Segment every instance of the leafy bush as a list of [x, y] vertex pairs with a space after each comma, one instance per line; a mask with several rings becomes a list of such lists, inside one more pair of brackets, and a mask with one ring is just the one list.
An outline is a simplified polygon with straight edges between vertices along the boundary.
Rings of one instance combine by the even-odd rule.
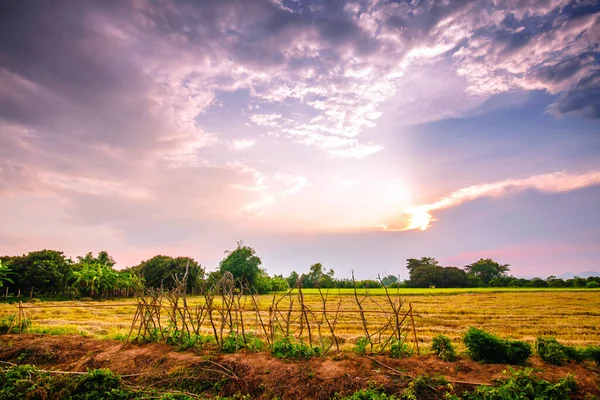
[[590, 359], [594, 361], [600, 366], [600, 346], [588, 346], [584, 351], [584, 355], [586, 359]]
[[[576, 383], [571, 374], [555, 383], [552, 383], [532, 376], [532, 370], [528, 368], [516, 371], [509, 368], [508, 377], [504, 379], [497, 380], [494, 386], [480, 386], [473, 392], [464, 394], [461, 398], [467, 400], [485, 400], [508, 399], [564, 400], [571, 399], [571, 395], [576, 389]], [[460, 399], [456, 396], [446, 397], [449, 399]]]
[[555, 365], [560, 365], [569, 359], [578, 362], [583, 361], [586, 357], [586, 352], [578, 349], [572, 346], [568, 346], [560, 343], [554, 338], [546, 338], [538, 337], [535, 343], [536, 350], [541, 359], [548, 363]]
[[450, 338], [442, 334], [439, 334], [433, 337], [432, 342], [431, 349], [436, 353], [438, 357], [444, 361], [455, 361], [457, 357], [455, 349], [452, 343]]
[[361, 337], [359, 338], [358, 338], [354, 346], [354, 352], [360, 355], [364, 355], [366, 352], [367, 347], [369, 344], [369, 340], [365, 337]]
[[321, 355], [321, 349], [318, 347], [311, 347], [301, 342], [293, 342], [288, 338], [283, 338], [274, 342], [272, 347], [271, 352], [275, 357], [280, 358], [306, 359], [312, 357]]
[[67, 398], [73, 400], [106, 400], [140, 399], [141, 395], [123, 387], [119, 377], [109, 370], [93, 370], [83, 375], [77, 377], [64, 375], [60, 376], [54, 376], [38, 371], [34, 365], [18, 365], [0, 371], [0, 399], [12, 399], [33, 398], [37, 399], [54, 398]]
[[487, 363], [492, 363], [523, 364], [532, 353], [531, 345], [525, 342], [510, 340], [504, 340], [494, 335], [474, 327], [470, 327], [464, 338], [464, 342], [472, 358], [476, 361]]
[[80, 378], [70, 398], [74, 400], [103, 399], [127, 399], [131, 397], [131, 394], [127, 391], [121, 390], [121, 378], [109, 369], [97, 369], [89, 372]]
[[248, 351], [255, 352], [260, 351], [264, 347], [264, 343], [256, 336], [250, 333], [246, 334], [245, 337], [234, 332], [233, 332], [223, 340], [222, 347], [222, 351], [226, 353], [233, 353], [238, 351], [242, 349], [247, 349]]
[[411, 349], [406, 341], [402, 340], [392, 339], [390, 343], [390, 357], [395, 358], [405, 358], [411, 356], [413, 353], [413, 349]]

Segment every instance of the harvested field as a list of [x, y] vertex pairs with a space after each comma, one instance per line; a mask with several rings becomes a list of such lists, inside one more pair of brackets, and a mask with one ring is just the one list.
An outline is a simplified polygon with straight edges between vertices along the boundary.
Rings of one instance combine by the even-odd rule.
[[[553, 336], [567, 344], [600, 344], [600, 292], [589, 290], [574, 291], [568, 290], [521, 291], [517, 290], [500, 291], [496, 290], [440, 295], [432, 295], [421, 289], [422, 294], [405, 295], [406, 304], [410, 301], [415, 312], [415, 321], [419, 342], [428, 343], [433, 335], [440, 333], [448, 335], [460, 346], [459, 339], [469, 326], [474, 325], [504, 337], [520, 339], [533, 342], [537, 336]], [[25, 307], [44, 307], [25, 309], [26, 316], [34, 322], [29, 333], [82, 334], [105, 338], [122, 338], [127, 335], [136, 309], [136, 299], [121, 300], [94, 302], [42, 302], [24, 303]], [[341, 313], [335, 333], [350, 344], [363, 334], [358, 313]], [[352, 295], [330, 291], [327, 302], [335, 309], [339, 303], [341, 311], [357, 309]], [[321, 296], [307, 291], [304, 297], [307, 307], [317, 310], [322, 309]], [[16, 313], [17, 307], [13, 304], [0, 304], [0, 316]], [[267, 310], [272, 301], [272, 295], [259, 297], [259, 308]], [[365, 314], [374, 323], [385, 316], [375, 313]], [[189, 297], [190, 307], [202, 302], [202, 297]], [[383, 302], [383, 296], [374, 296], [379, 302]], [[250, 307], [250, 302], [246, 299], [244, 307]], [[365, 308], [372, 309], [367, 301]], [[255, 326], [256, 333], [261, 331]], [[403, 289], [398, 293], [403, 296]]]

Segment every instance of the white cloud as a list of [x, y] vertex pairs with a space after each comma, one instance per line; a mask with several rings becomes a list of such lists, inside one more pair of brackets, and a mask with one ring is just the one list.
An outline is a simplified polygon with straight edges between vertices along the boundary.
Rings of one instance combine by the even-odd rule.
[[251, 139], [232, 139], [234, 140], [230, 141], [229, 146], [233, 151], [239, 151], [237, 152], [249, 150], [251, 148], [256, 144], [256, 141]]

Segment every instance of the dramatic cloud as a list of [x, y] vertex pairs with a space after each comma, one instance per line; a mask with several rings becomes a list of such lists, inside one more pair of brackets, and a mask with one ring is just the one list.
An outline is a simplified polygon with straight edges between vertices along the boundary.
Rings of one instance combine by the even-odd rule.
[[[592, 137], [566, 157], [569, 167], [541, 164], [525, 169], [531, 180], [507, 181], [460, 190], [432, 205], [420, 206], [424, 197], [438, 196], [464, 184], [438, 187], [448, 180], [440, 166], [414, 154], [422, 127], [457, 119], [466, 119], [506, 92], [525, 100], [530, 92], [544, 93], [535, 118], [549, 118], [568, 127], [559, 134], [552, 132], [534, 142], [566, 147], [563, 134], [569, 129], [583, 137], [600, 114], [600, 5], [591, 1], [534, 0], [442, 1], [401, 2], [382, 0], [332, 1], [244, 1], [131, 0], [117, 1], [48, 1], [18, 0], [0, 4], [0, 219], [10, 221], [17, 234], [1, 234], [1, 238], [36, 236], [40, 224], [56, 224], [79, 244], [90, 230], [119, 238], [119, 243], [166, 247], [190, 241], [234, 237], [241, 233], [342, 231], [376, 224], [399, 210], [413, 210], [411, 220], [388, 224], [388, 230], [426, 228], [432, 219], [431, 212], [476, 198], [528, 187], [550, 192], [569, 186], [559, 174], [538, 175], [556, 169], [597, 170], [600, 166], [588, 156], [600, 147]], [[464, 149], [464, 154], [447, 154], [458, 163], [480, 168], [498, 155], [485, 155], [485, 161]], [[498, 138], [477, 126], [478, 136], [471, 142], [484, 148]], [[598, 179], [592, 174], [564, 177], [583, 187]], [[492, 181], [515, 175], [494, 170]], [[2, 249], [11, 249], [11, 239], [1, 239]], [[535, 120], [525, 127], [538, 134]], [[40, 210], [38, 217], [28, 217], [34, 209]], [[488, 126], [504, 124], [491, 119]]]
[[581, 174], [571, 174], [564, 172], [558, 172], [533, 176], [525, 179], [512, 179], [499, 182], [471, 186], [454, 191], [447, 196], [431, 204], [424, 205], [408, 210], [400, 225], [396, 223], [382, 226], [387, 230], [410, 230], [415, 229], [426, 230], [431, 224], [435, 220], [431, 212], [442, 209], [453, 207], [483, 197], [500, 197], [528, 189], [534, 189], [542, 192], [553, 193], [565, 192], [600, 184], [600, 171], [591, 171]]

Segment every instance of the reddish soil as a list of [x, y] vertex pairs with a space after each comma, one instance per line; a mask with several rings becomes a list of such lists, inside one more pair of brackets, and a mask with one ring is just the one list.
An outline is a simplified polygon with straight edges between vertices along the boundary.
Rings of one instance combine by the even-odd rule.
[[[444, 362], [431, 355], [414, 357], [398, 360], [383, 356], [362, 357], [347, 353], [334, 354], [305, 361], [288, 361], [276, 359], [267, 353], [242, 353], [218, 355], [191, 351], [176, 351], [173, 347], [162, 344], [125, 344], [119, 341], [101, 340], [79, 336], [5, 335], [0, 337], [0, 361], [33, 364], [43, 369], [66, 371], [85, 371], [91, 368], [108, 368], [121, 375], [142, 374], [125, 379], [135, 385], [171, 388], [184, 386], [195, 392], [203, 390], [225, 396], [241, 392], [251, 394], [253, 398], [312, 399], [329, 399], [336, 393], [346, 395], [375, 383], [390, 393], [400, 394], [411, 378], [419, 375], [442, 376], [451, 381], [458, 392], [472, 387], [476, 384], [491, 384], [494, 379], [503, 377], [507, 366], [495, 364], [483, 365], [468, 359], [461, 359], [456, 362]], [[582, 399], [586, 392], [600, 397], [600, 368], [593, 363], [571, 364], [560, 366], [549, 366], [534, 357], [528, 366], [534, 369], [536, 375], [552, 382], [570, 374], [574, 375], [578, 385], [577, 397]]]

